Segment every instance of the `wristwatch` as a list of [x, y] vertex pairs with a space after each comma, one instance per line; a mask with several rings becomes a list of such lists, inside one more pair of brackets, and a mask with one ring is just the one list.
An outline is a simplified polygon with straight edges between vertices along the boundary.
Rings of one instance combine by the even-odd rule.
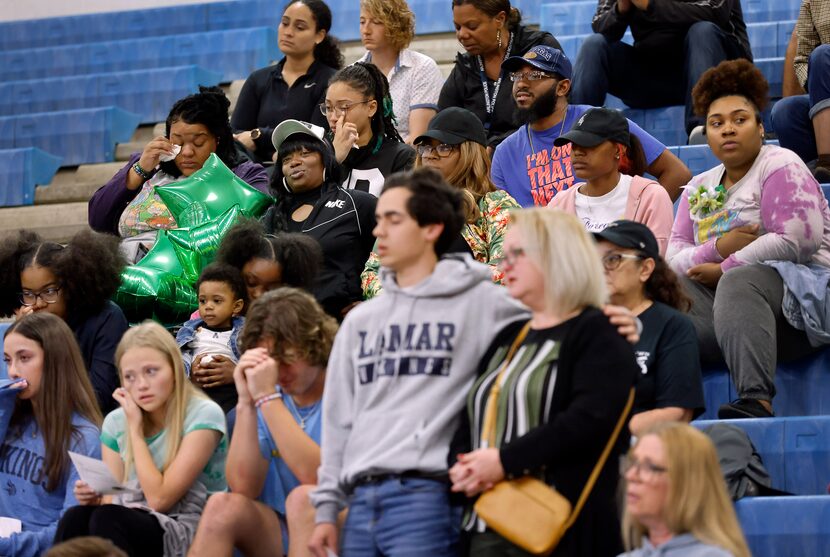
[[258, 128], [253, 128], [255, 129], [251, 130], [250, 135], [251, 139], [255, 141], [259, 139], [261, 137], [262, 133], [260, 129]]

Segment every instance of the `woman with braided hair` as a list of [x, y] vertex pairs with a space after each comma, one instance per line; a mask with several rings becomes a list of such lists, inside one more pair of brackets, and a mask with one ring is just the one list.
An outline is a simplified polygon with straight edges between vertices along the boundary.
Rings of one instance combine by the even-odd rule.
[[386, 177], [395, 172], [411, 169], [415, 160], [415, 151], [403, 142], [395, 126], [393, 105], [386, 76], [374, 64], [358, 62], [337, 72], [331, 79], [324, 103], [320, 105], [320, 110], [325, 114], [332, 133], [331, 137], [336, 159], [340, 166], [342, 187], [366, 191], [378, 197]]
[[89, 226], [97, 231], [105, 232], [132, 239], [124, 248], [131, 263], [140, 259], [140, 254], [154, 243], [157, 230], [177, 228], [177, 223], [171, 213], [155, 192], [155, 188], [190, 176], [199, 170], [213, 153], [242, 180], [263, 192], [267, 191], [268, 178], [262, 166], [243, 159], [236, 151], [228, 115], [230, 102], [219, 87], [200, 87], [200, 92], [181, 99], [174, 104], [166, 120], [166, 134], [150, 141], [141, 153], [133, 154], [128, 163], [106, 184], [97, 190], [89, 202]]

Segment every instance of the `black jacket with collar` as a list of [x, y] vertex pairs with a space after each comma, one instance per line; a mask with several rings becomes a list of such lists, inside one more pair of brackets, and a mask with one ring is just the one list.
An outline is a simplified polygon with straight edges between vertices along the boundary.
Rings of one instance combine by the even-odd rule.
[[[341, 310], [353, 302], [362, 300], [360, 277], [375, 241], [372, 232], [376, 224], [375, 215], [376, 198], [371, 194], [357, 190], [346, 190], [330, 180], [321, 186], [319, 198], [313, 201], [313, 210], [303, 222], [294, 222], [290, 216], [291, 209], [286, 217], [289, 232], [298, 232], [309, 235], [318, 241], [323, 251], [323, 265], [312, 293], [328, 313], [341, 320]], [[268, 209], [262, 220], [268, 233], [280, 233], [279, 226], [274, 224], [280, 220], [276, 212], [280, 209], [278, 204]]]
[[[438, 102], [439, 110], [452, 106], [463, 107], [472, 112], [483, 122], [488, 122], [481, 75], [477, 57], [466, 53], [457, 53], [455, 64], [441, 91]], [[514, 120], [515, 103], [512, 94], [512, 84], [508, 76], [503, 74], [493, 113], [490, 119], [490, 126], [488, 130], [488, 142], [495, 146], [519, 127]], [[532, 30], [520, 25], [513, 33], [513, 44], [508, 56], [522, 56], [533, 47], [542, 44], [562, 50], [560, 43], [549, 32]], [[488, 86], [490, 95], [494, 94], [492, 81]]]
[[281, 75], [285, 62], [284, 57], [278, 64], [255, 70], [247, 79], [240, 92], [231, 120], [231, 124], [234, 132], [248, 131], [258, 127], [263, 134], [255, 141], [256, 149], [255, 153], [260, 160], [270, 161], [274, 149], [271, 139], [274, 128], [285, 119], [295, 119], [309, 122], [328, 129], [326, 117], [320, 112], [318, 105], [324, 101], [329, 79], [335, 74], [336, 70], [318, 61], [313, 62], [305, 75], [300, 76], [290, 87]]

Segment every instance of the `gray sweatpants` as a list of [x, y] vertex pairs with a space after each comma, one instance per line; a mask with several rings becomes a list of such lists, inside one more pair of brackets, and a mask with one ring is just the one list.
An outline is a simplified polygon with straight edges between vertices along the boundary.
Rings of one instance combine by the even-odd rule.
[[715, 291], [683, 276], [679, 278], [693, 302], [689, 315], [696, 329], [702, 363], [711, 365], [726, 363], [739, 398], [770, 400], [775, 396], [774, 376], [777, 360], [784, 361], [804, 356], [816, 350], [810, 346], [805, 333], [794, 328], [787, 322], [782, 313], [783, 282], [776, 270], [763, 264], [753, 264], [732, 269], [722, 276]]

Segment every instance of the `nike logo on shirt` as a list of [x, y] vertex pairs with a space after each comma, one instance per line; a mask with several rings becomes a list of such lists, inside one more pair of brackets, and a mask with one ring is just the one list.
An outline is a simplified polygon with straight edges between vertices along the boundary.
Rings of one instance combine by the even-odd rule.
[[316, 82], [309, 82], [311, 83], [306, 83], [304, 86], [305, 89], [310, 88], [316, 85]]

